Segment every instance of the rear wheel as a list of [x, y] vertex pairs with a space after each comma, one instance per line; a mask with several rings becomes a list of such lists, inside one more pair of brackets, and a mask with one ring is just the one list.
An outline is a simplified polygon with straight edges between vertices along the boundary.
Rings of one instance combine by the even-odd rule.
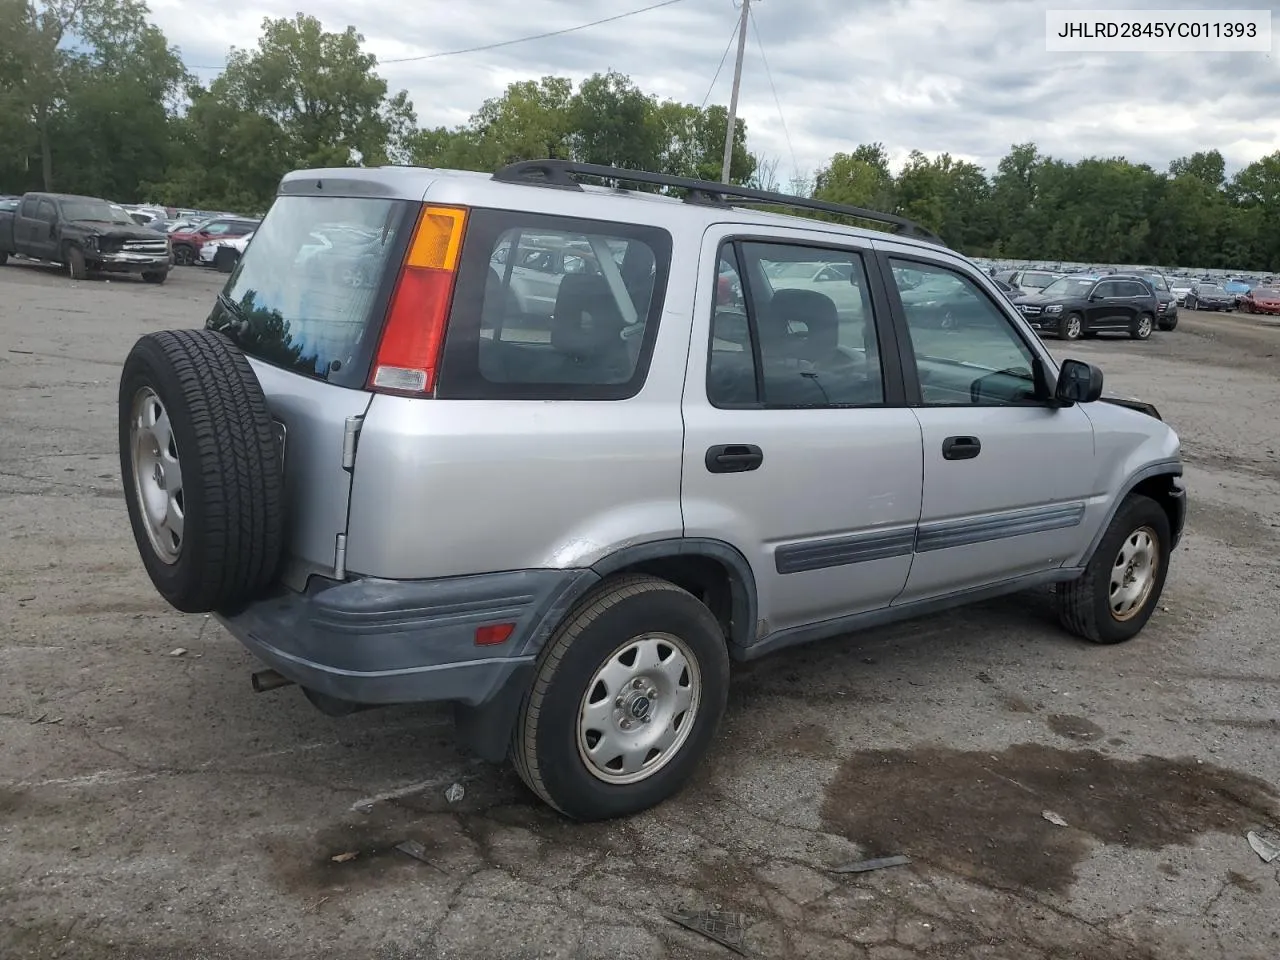
[[120, 463], [127, 507], [137, 547], [154, 586], [171, 605], [184, 612], [230, 610], [250, 599], [272, 580], [280, 558], [283, 535], [282, 477], [272, 423], [262, 390], [246, 358], [221, 334], [203, 329], [150, 333], [137, 341], [124, 363], [118, 398]]
[[9, 255], [7, 251], [0, 251], [0, 266], [6, 265]]
[[512, 745], [513, 761], [524, 782], [545, 802], [576, 820], [596, 820], [627, 815], [652, 807], [679, 791], [708, 749], [726, 705], [729, 668], [725, 637], [713, 615], [698, 599], [668, 581], [648, 576], [628, 576], [600, 585], [574, 608], [543, 651], [530, 692], [521, 707]]
[[191, 265], [195, 260], [195, 250], [186, 244], [174, 245], [173, 254], [175, 264], [184, 266]]
[[1083, 575], [1077, 580], [1058, 585], [1056, 597], [1060, 622], [1073, 634], [1100, 644], [1114, 644], [1130, 639], [1142, 630], [1157, 605], [1164, 586], [1172, 540], [1168, 517], [1158, 503], [1145, 496], [1133, 494], [1124, 501], [1100, 542]]

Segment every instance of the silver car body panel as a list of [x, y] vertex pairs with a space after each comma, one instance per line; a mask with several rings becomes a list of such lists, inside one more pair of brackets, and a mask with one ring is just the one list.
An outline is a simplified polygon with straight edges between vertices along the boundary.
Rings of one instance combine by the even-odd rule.
[[273, 418], [284, 426], [284, 471], [287, 542], [282, 581], [295, 590], [303, 589], [310, 574], [334, 577], [337, 560], [338, 537], [346, 533], [351, 474], [343, 465], [343, 449], [348, 419], [361, 417], [367, 412], [372, 395], [364, 391], [347, 389], [293, 373], [252, 358], [250, 362], [264, 391]]
[[[791, 239], [923, 257], [961, 271], [988, 292], [1054, 378], [1057, 362], [986, 274], [960, 255], [931, 244], [777, 214], [688, 204], [667, 197], [594, 187], [574, 192], [495, 182], [486, 175], [406, 168], [303, 171], [286, 177], [281, 192], [398, 198], [661, 227], [673, 238], [669, 281], [648, 377], [636, 397], [619, 401], [443, 400], [406, 398], [342, 389], [254, 362], [274, 413], [288, 428], [286, 479], [290, 509], [290, 586], [305, 571], [333, 574], [336, 536], [345, 532], [348, 574], [412, 581], [517, 570], [586, 568], [637, 544], [699, 537], [728, 544], [746, 557], [755, 581], [758, 637], [1048, 573], [1085, 560], [1131, 478], [1145, 470], [1174, 469], [1179, 441], [1166, 423], [1115, 406], [720, 410], [706, 399], [706, 363], [720, 239], [730, 235]], [[708, 445], [753, 442], [765, 451], [762, 468], [743, 474], [710, 474], [702, 461]], [[982, 437], [982, 456], [958, 463], [941, 458], [941, 440], [957, 433]], [[363, 415], [353, 472], [342, 468], [344, 423]]]

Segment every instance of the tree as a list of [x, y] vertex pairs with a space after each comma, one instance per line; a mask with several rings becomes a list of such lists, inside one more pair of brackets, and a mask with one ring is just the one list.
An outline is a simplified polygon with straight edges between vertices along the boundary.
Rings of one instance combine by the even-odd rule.
[[860, 145], [851, 153], [836, 153], [825, 167], [819, 170], [815, 177], [814, 196], [819, 199], [891, 213], [896, 207], [896, 191], [893, 177], [890, 171], [887, 151], [882, 143]]
[[611, 71], [604, 74], [594, 74], [581, 84], [569, 107], [575, 157], [583, 162], [643, 170], [655, 170], [661, 166], [663, 147], [663, 131], [657, 117], [654, 100], [642, 92], [625, 76]]
[[572, 80], [546, 75], [538, 81], [524, 81], [510, 84], [502, 96], [487, 100], [470, 120], [470, 128], [477, 169], [495, 170], [506, 164], [526, 159], [549, 158], [569, 159], [571, 152], [571, 118], [573, 91]]
[[[667, 100], [655, 107], [655, 118], [660, 131], [661, 147], [659, 169], [667, 174], [719, 182], [722, 172], [724, 144], [728, 118], [727, 108], [718, 104], [702, 108]], [[739, 184], [748, 183], [757, 172], [757, 159], [747, 150], [745, 121], [736, 117], [734, 140], [730, 165], [730, 181]]]
[[[179, 59], [147, 17], [149, 12], [143, 0], [0, 0], [0, 113], [0, 174], [49, 190], [54, 188], [57, 166], [70, 163], [67, 180], [91, 191], [135, 189], [139, 173], [161, 165], [167, 149], [168, 108], [186, 76]], [[30, 177], [30, 157], [39, 158], [39, 179]]]

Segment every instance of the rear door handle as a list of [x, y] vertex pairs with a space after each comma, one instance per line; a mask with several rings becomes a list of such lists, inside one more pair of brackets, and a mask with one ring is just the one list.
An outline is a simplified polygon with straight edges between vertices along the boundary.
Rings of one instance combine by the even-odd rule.
[[725, 444], [709, 447], [705, 456], [705, 466], [710, 473], [728, 473], [745, 472], [757, 469], [763, 463], [763, 453], [759, 446], [748, 444]]
[[955, 436], [944, 439], [942, 446], [943, 459], [952, 460], [962, 460], [976, 458], [981, 450], [981, 442], [977, 437], [969, 436]]

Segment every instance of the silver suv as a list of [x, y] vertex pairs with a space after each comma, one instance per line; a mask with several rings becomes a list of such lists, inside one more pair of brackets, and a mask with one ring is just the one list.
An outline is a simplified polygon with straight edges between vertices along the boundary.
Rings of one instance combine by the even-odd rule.
[[[295, 683], [327, 713], [412, 701], [452, 702], [462, 742], [490, 761], [509, 757], [535, 794], [574, 819], [606, 818], [645, 809], [678, 791], [709, 747], [725, 707], [730, 661], [1014, 591], [1053, 584], [1065, 629], [1100, 644], [1133, 638], [1155, 610], [1186, 513], [1178, 438], [1149, 404], [1102, 396], [1102, 373], [1079, 360], [1057, 363], [984, 272], [919, 227], [891, 215], [710, 183], [559, 161], [536, 161], [484, 174], [408, 168], [308, 170], [290, 174], [202, 329], [149, 333], [136, 343], [121, 373], [119, 444], [130, 519], [142, 560], [157, 590], [179, 611], [210, 611], [269, 668], [254, 674], [255, 689]], [[751, 210], [758, 203], [822, 212], [824, 220]], [[832, 214], [881, 222], [895, 233], [839, 226]]]

